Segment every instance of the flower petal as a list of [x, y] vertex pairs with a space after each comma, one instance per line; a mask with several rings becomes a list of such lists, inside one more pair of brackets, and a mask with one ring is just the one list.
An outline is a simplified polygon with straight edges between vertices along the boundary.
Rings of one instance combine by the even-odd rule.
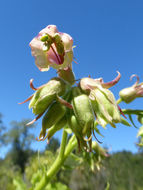
[[47, 61], [47, 56], [46, 52], [43, 51], [43, 42], [41, 42], [38, 38], [34, 38], [30, 43], [30, 45], [32, 52], [32, 56], [36, 57], [35, 58], [35, 63], [37, 67], [38, 67], [40, 71], [48, 71], [49, 69], [49, 63]]

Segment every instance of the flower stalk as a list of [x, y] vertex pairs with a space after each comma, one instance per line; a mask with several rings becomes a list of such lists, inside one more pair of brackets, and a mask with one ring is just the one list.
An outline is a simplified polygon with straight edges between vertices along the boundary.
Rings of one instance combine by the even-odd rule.
[[[76, 147], [77, 143], [77, 142], [74, 134], [70, 139], [68, 145], [67, 142], [67, 137], [68, 135], [65, 129], [63, 129], [63, 134], [61, 143], [60, 150], [59, 154], [56, 160], [53, 164], [49, 170], [43, 177], [39, 183], [36, 187], [35, 190], [43, 190], [48, 184], [52, 179], [54, 175], [56, 175], [58, 171], [59, 171], [63, 164], [66, 159], [69, 155], [74, 149]], [[67, 143], [67, 147], [66, 145]]]

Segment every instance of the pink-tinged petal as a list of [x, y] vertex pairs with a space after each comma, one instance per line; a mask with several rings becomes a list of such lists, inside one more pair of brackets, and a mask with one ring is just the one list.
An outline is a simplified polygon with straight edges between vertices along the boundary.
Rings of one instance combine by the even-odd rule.
[[33, 56], [35, 57], [35, 63], [37, 67], [38, 67], [40, 71], [48, 71], [49, 69], [49, 64], [47, 60], [47, 56], [46, 52], [43, 51], [43, 42], [42, 42], [36, 38], [34, 38], [30, 43], [30, 44], [32, 55]]
[[[40, 71], [48, 71], [50, 67], [53, 67], [55, 69], [63, 69], [67, 67], [70, 67], [73, 59], [73, 51], [72, 49], [73, 41], [71, 36], [65, 33], [62, 33], [58, 32], [57, 27], [54, 25], [50, 25], [48, 26], [42, 30], [40, 32], [37, 37], [34, 38], [30, 43], [32, 54], [35, 58], [35, 63], [37, 67], [38, 67]], [[60, 36], [64, 46], [64, 50], [63, 54], [59, 54], [57, 51], [57, 47], [55, 45], [54, 41], [52, 41], [57, 34]], [[51, 44], [48, 44], [50, 47], [45, 50], [46, 46], [46, 42], [41, 41], [41, 37], [45, 34], [49, 34], [47, 35], [51, 36]], [[56, 45], [58, 45], [57, 43]]]
[[71, 36], [65, 33], [60, 33], [61, 39], [63, 41], [64, 45], [65, 51], [68, 50], [72, 50], [73, 42], [73, 40]]
[[104, 83], [103, 81], [101, 84], [103, 88], [111, 88], [113, 86], [120, 80], [121, 76], [120, 72], [117, 71], [118, 75], [115, 79], [110, 82]]
[[59, 65], [62, 64], [61, 61], [61, 59], [58, 54], [55, 47], [53, 46], [55, 45], [52, 45], [52, 49], [51, 47], [47, 53], [47, 58], [50, 63], [51, 64], [55, 64]]
[[52, 36], [52, 37], [56, 34], [54, 33], [58, 33], [57, 27], [54, 25], [48, 25], [48, 26], [40, 31], [39, 34], [39, 35], [43, 36], [42, 35], [47, 33], [48, 34]]

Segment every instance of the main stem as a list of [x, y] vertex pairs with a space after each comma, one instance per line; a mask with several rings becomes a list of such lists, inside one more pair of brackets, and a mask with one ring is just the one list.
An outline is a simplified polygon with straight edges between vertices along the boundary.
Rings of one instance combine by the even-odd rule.
[[59, 154], [56, 160], [51, 167], [45, 176], [43, 176], [43, 177], [39, 183], [36, 187], [35, 190], [43, 190], [51, 180], [53, 176], [57, 173], [63, 164], [65, 160], [68, 156], [73, 150], [75, 147], [77, 143], [75, 136], [74, 134], [69, 141], [68, 145], [66, 147], [67, 139], [67, 133], [64, 129], [63, 131], [63, 134], [61, 143], [60, 150]]

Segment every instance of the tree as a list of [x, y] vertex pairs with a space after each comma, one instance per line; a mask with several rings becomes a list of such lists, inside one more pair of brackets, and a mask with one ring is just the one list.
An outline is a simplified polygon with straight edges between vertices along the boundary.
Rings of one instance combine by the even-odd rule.
[[23, 119], [23, 120], [19, 122], [15, 121], [12, 121], [11, 124], [11, 129], [7, 132], [4, 135], [5, 138], [4, 139], [5, 144], [11, 144], [12, 146], [10, 151], [7, 155], [8, 158], [9, 156], [12, 160], [13, 164], [19, 166], [21, 170], [22, 174], [24, 171], [25, 165], [29, 158], [32, 152], [32, 151], [30, 148], [30, 144], [32, 143], [32, 139], [34, 139], [34, 135], [31, 133], [30, 129], [34, 127], [35, 125], [36, 124], [31, 124], [33, 125], [27, 127], [26, 124], [30, 121], [27, 119]]
[[5, 142], [4, 138], [5, 140], [5, 133], [4, 135], [6, 128], [3, 123], [2, 118], [3, 116], [0, 112], [0, 147], [6, 143], [3, 142]]
[[58, 139], [53, 137], [49, 142], [46, 147], [46, 149], [52, 151], [53, 153], [57, 151], [56, 150], [60, 147], [60, 143]]

